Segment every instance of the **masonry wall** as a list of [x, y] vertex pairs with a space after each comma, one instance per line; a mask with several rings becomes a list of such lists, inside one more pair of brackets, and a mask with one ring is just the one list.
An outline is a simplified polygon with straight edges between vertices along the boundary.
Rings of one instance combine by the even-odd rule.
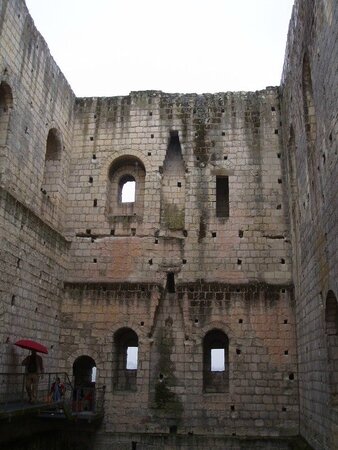
[[[58, 346], [60, 327], [60, 306], [68, 248], [68, 244], [61, 232], [64, 222], [69, 152], [71, 143], [74, 94], [50, 54], [47, 45], [36, 29], [24, 2], [2, 0], [0, 4], [0, 195], [1, 206], [0, 279], [1, 306], [0, 327], [1, 349], [1, 372], [22, 370], [17, 367], [27, 352], [14, 347], [13, 343], [20, 338], [36, 339], [46, 344], [50, 350], [49, 356], [45, 358], [46, 371], [57, 368], [59, 355]], [[59, 135], [59, 153], [50, 165], [49, 182], [54, 188], [47, 191], [44, 182], [47, 137], [51, 129]]]
[[[68, 280], [117, 281], [155, 281], [163, 284], [166, 272], [175, 272], [177, 281], [191, 281], [202, 278], [209, 281], [287, 283], [291, 281], [290, 243], [285, 215], [286, 205], [283, 198], [283, 178], [281, 172], [280, 122], [278, 92], [275, 87], [260, 92], [195, 95], [172, 95], [159, 92], [136, 92], [127, 97], [104, 99], [77, 99], [76, 119], [69, 186], [69, 200], [66, 230], [67, 236], [75, 235], [71, 253], [72, 262]], [[111, 210], [110, 202], [119, 203], [117, 196], [110, 196], [110, 170], [118, 163], [123, 166], [124, 159], [144, 168], [145, 180], [142, 189], [142, 211], [131, 213]], [[229, 217], [216, 217], [216, 176], [229, 178]], [[170, 167], [165, 163], [171, 133], [177, 133], [181, 148], [180, 169], [176, 168], [169, 175]]]
[[292, 218], [293, 260], [293, 270], [295, 285], [300, 387], [300, 432], [315, 449], [335, 449], [338, 444], [337, 390], [334, 381], [337, 371], [329, 351], [337, 352], [337, 341], [332, 347], [333, 339], [337, 339], [338, 324], [332, 336], [328, 331], [328, 298], [332, 297], [332, 305], [337, 304], [337, 237], [338, 233], [337, 206], [337, 32], [338, 7], [335, 1], [299, 1], [295, 4], [289, 32], [282, 83], [282, 112], [285, 168], [287, 173], [290, 201], [290, 214]]
[[[17, 198], [55, 228], [62, 229], [64, 217], [69, 154], [72, 136], [73, 106], [75, 97], [65, 78], [51, 56], [46, 43], [35, 27], [24, 2], [19, 0], [12, 1], [4, 0], [0, 6], [1, 66], [1, 84], [9, 87], [11, 94], [11, 101], [0, 116], [8, 115], [8, 122], [1, 127], [1, 141], [0, 164], [1, 186], [14, 193]], [[45, 167], [45, 160], [47, 136], [51, 129], [58, 129], [62, 144], [58, 186], [58, 193], [42, 192]]]
[[44, 357], [46, 371], [53, 371], [58, 370], [60, 323], [60, 305], [62, 297], [66, 260], [69, 244], [62, 235], [47, 225], [30, 210], [15, 199], [12, 195], [1, 188], [0, 193], [1, 207], [0, 211], [1, 249], [0, 292], [1, 296], [1, 372], [21, 372], [21, 361], [28, 352], [12, 346], [17, 339], [28, 338], [42, 342], [49, 348], [49, 355]]
[[[298, 431], [298, 387], [292, 286], [259, 286], [227, 285], [212, 283], [189, 283], [178, 286], [176, 294], [168, 294], [157, 286], [145, 284], [101, 284], [68, 284], [62, 314], [66, 330], [61, 338], [62, 354], [66, 356], [66, 369], [72, 366], [74, 359], [82, 355], [88, 355], [94, 359], [97, 367], [97, 384], [106, 384], [106, 398], [104, 427], [105, 433], [168, 433], [173, 425], [179, 434], [243, 436], [295, 436]], [[229, 385], [226, 393], [203, 392], [203, 338], [208, 331], [215, 328], [223, 330], [229, 336]], [[132, 328], [137, 334], [139, 341], [139, 351], [136, 388], [130, 390], [113, 388], [116, 353], [114, 342], [114, 333], [124, 327]], [[172, 384], [168, 383], [169, 389], [175, 396], [175, 402], [158, 403], [155, 392], [162, 373], [164, 377], [163, 383], [172, 376], [176, 379]]]
[[[113, 442], [128, 446], [135, 441], [170, 448], [174, 440], [187, 447], [191, 436], [204, 436], [200, 442], [221, 447], [225, 444], [214, 437], [221, 434], [233, 448], [239, 448], [243, 439], [254, 439], [256, 447], [289, 448], [286, 440], [300, 432], [315, 449], [334, 449], [337, 437], [338, 359], [332, 355], [338, 347], [335, 320], [337, 313], [336, 223], [337, 173], [337, 81], [336, 77], [337, 7], [332, 0], [297, 0], [291, 22], [281, 89], [270, 87], [260, 92], [203, 94], [168, 94], [158, 91], [134, 92], [125, 97], [76, 99], [21, 0], [0, 2], [0, 282], [0, 330], [2, 371], [17, 370], [24, 353], [12, 345], [18, 337], [36, 338], [46, 344], [51, 352], [44, 362], [47, 370], [61, 369], [72, 375], [74, 362], [81, 356], [93, 358], [97, 369], [97, 387], [106, 385], [105, 416], [97, 435], [98, 448], [108, 448]], [[209, 374], [205, 346], [210, 332], [222, 337], [226, 360], [224, 373]], [[137, 369], [121, 371], [120, 350], [130, 345], [139, 347]], [[136, 181], [136, 201], [122, 202], [122, 189], [126, 180]], [[171, 439], [158, 439], [158, 433], [177, 435]], [[126, 335], [132, 344], [118, 342]], [[118, 379], [120, 371], [125, 378], [121, 384]]]
[[[167, 433], [174, 428], [180, 434], [252, 436], [295, 436], [298, 432], [296, 350], [291, 272], [289, 228], [285, 217], [284, 182], [281, 165], [280, 117], [278, 91], [275, 87], [260, 92], [195, 95], [172, 95], [156, 91], [132, 93], [128, 96], [106, 99], [78, 99], [76, 105], [73, 149], [70, 173], [68, 213], [65, 234], [71, 239], [70, 266], [66, 279], [66, 294], [62, 306], [63, 326], [61, 346], [66, 371], [70, 371], [77, 357], [86, 355], [94, 359], [97, 369], [97, 385], [106, 385], [104, 429], [106, 433]], [[203, 357], [203, 339], [211, 330], [220, 330], [229, 340], [227, 369], [229, 379], [222, 392], [206, 392]], [[116, 373], [116, 335], [125, 328], [133, 330], [138, 336], [138, 366], [135, 386], [131, 389], [121, 389], [114, 384]], [[229, 211], [226, 217], [217, 217], [216, 177], [229, 177]], [[122, 204], [119, 192], [120, 180], [132, 175], [136, 180], [136, 198], [134, 204]]]

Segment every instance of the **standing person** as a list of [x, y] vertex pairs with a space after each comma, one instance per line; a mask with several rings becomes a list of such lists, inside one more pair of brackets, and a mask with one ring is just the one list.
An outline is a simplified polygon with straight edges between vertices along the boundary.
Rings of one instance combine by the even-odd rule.
[[36, 351], [32, 350], [30, 355], [25, 358], [21, 364], [25, 366], [26, 376], [26, 389], [28, 397], [30, 403], [34, 403], [37, 398], [37, 391], [40, 374], [44, 374], [43, 362], [41, 356], [37, 355]]
[[63, 396], [65, 391], [65, 387], [63, 383], [61, 381], [59, 377], [57, 377], [55, 383], [54, 381], [51, 387], [52, 398], [54, 402], [60, 401]]

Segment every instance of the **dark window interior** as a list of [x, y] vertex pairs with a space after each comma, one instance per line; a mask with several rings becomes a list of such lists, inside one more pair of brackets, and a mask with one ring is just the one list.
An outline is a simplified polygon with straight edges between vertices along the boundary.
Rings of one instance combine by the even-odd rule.
[[216, 217], [229, 217], [229, 184], [227, 176], [217, 176], [216, 179]]

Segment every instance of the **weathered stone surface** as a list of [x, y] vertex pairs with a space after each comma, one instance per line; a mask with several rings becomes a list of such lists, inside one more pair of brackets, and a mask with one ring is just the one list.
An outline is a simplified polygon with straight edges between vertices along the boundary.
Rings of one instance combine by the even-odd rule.
[[[84, 355], [95, 360], [98, 384], [106, 386], [104, 423], [95, 438], [95, 448], [209, 448], [288, 448], [299, 433], [317, 450], [336, 448], [338, 380], [337, 225], [337, 4], [332, 0], [297, 0], [291, 18], [282, 85], [255, 92], [204, 94], [167, 94], [160, 91], [131, 92], [128, 96], [107, 98], [76, 98], [53, 59], [21, 0], [0, 1], [0, 297], [1, 371], [18, 371], [24, 352], [12, 345], [21, 336], [43, 341], [51, 351], [45, 358], [46, 370], [73, 373], [73, 363]], [[211, 371], [211, 349], [224, 351], [224, 370]], [[136, 182], [135, 202], [121, 200], [125, 182]], [[128, 347], [138, 347], [137, 368], [128, 369]]]
[[333, 343], [328, 330], [328, 299], [332, 293], [336, 305], [334, 334], [338, 335], [337, 295], [338, 291], [337, 260], [337, 238], [338, 234], [337, 205], [337, 129], [338, 77], [337, 72], [338, 10], [336, 1], [298, 1], [295, 5], [290, 25], [281, 90], [284, 153], [283, 153], [292, 232], [292, 244], [293, 276], [295, 285], [300, 395], [300, 432], [314, 448], [329, 449], [338, 447], [337, 380], [338, 366], [336, 362], [338, 351], [337, 342]]

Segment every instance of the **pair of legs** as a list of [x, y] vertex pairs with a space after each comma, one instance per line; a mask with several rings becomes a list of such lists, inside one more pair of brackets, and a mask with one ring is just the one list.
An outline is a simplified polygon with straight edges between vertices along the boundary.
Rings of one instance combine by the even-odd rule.
[[26, 389], [28, 396], [29, 402], [35, 402], [37, 398], [37, 392], [39, 377], [39, 375], [35, 373], [31, 373], [33, 374], [27, 374], [26, 377]]

